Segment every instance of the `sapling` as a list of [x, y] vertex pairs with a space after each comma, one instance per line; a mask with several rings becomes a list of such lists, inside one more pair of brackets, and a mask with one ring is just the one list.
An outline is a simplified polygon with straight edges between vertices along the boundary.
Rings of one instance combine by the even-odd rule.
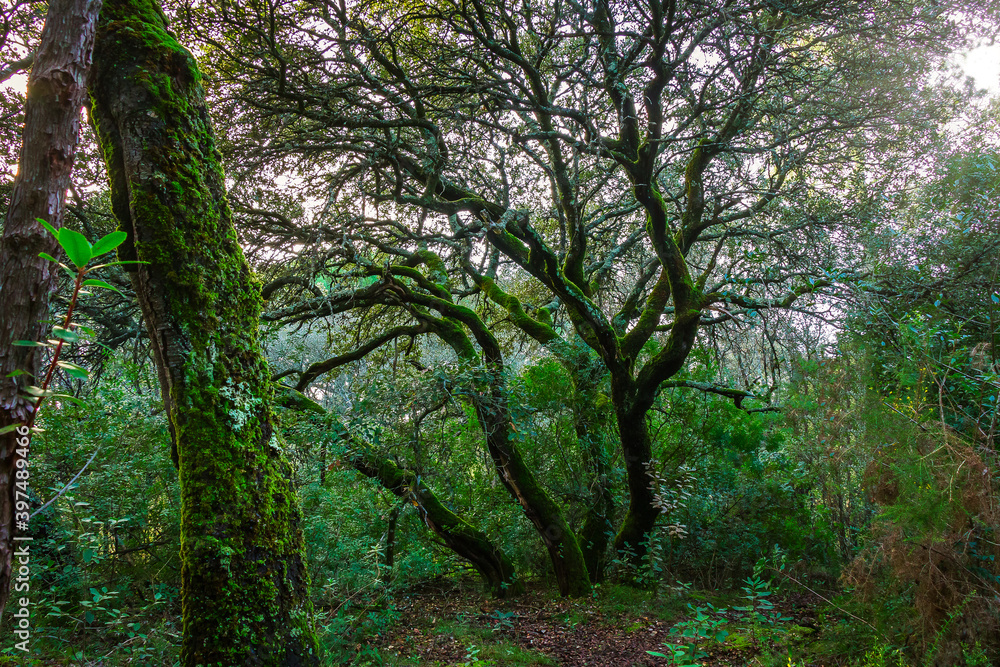
[[[50, 398], [83, 404], [77, 397], [50, 389], [56, 369], [61, 369], [72, 378], [83, 380], [89, 376], [88, 370], [77, 364], [62, 360], [61, 355], [65, 344], [78, 342], [80, 326], [72, 320], [80, 295], [89, 293], [84, 288], [98, 288], [118, 291], [115, 287], [102, 280], [86, 276], [102, 268], [136, 262], [117, 261], [90, 266], [91, 261], [115, 249], [125, 241], [126, 233], [119, 231], [111, 232], [92, 244], [80, 233], [68, 228], [57, 229], [45, 221], [38, 218], [39, 223], [56, 238], [74, 268], [45, 253], [39, 253], [40, 257], [57, 263], [74, 281], [66, 313], [59, 324], [52, 327], [51, 338], [44, 341], [15, 340], [13, 345], [52, 349], [52, 355], [40, 386], [34, 385], [27, 387], [26, 392], [36, 400], [26, 424], [15, 424], [0, 429], [0, 435], [18, 429], [27, 429], [28, 445], [19, 449], [19, 456], [25, 459], [32, 435], [36, 430], [35, 423], [40, 409], [45, 401]], [[28, 374], [26, 370], [13, 371], [10, 376]]]

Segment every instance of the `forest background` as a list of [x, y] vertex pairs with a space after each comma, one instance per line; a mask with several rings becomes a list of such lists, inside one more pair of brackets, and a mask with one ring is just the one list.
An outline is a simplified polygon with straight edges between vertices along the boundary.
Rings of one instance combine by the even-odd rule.
[[[239, 245], [260, 282], [260, 338], [270, 366], [280, 444], [298, 495], [316, 633], [325, 664], [431, 664], [379, 639], [412, 622], [397, 611], [421, 584], [463, 581], [462, 595], [517, 599], [524, 589], [666, 618], [675, 633], [658, 664], [718, 660], [729, 649], [757, 664], [994, 664], [1000, 639], [1000, 521], [996, 475], [1000, 214], [1000, 103], [956, 66], [957, 55], [995, 36], [997, 8], [986, 3], [595, 3], [164, 3], [170, 32], [197, 57]], [[68, 283], [52, 299], [54, 319], [74, 300], [80, 334], [54, 377], [59, 391], [83, 401], [53, 400], [42, 412], [31, 452], [33, 515], [36, 664], [173, 664], [182, 659], [182, 507], [176, 427], [163, 403], [157, 365], [129, 271], [111, 266], [100, 276], [112, 287], [73, 299]], [[100, 140], [85, 122], [64, 224], [94, 243], [120, 225]], [[478, 622], [452, 619], [465, 664], [546, 664], [541, 653], [510, 657], [512, 614], [499, 608]], [[18, 2], [3, 12], [3, 81], [26, 71], [46, 14], [44, 3]], [[20, 146], [25, 96], [10, 85], [2, 90], [0, 207], [8, 207]], [[778, 588], [786, 594], [808, 592], [822, 619], [801, 626], [767, 605]], [[236, 384], [219, 383], [235, 431], [258, 404]], [[17, 656], [14, 635], [5, 631], [0, 651]], [[702, 640], [697, 652], [678, 643], [685, 632]]]

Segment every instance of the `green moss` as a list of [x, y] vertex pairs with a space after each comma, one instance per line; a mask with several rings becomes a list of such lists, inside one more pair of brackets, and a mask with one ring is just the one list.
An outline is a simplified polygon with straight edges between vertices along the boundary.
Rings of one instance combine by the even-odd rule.
[[560, 339], [551, 325], [551, 318], [547, 310], [540, 310], [547, 321], [531, 318], [525, 313], [519, 300], [515, 297], [501, 290], [491, 278], [484, 277], [477, 280], [477, 284], [490, 299], [507, 310], [516, 326], [533, 338], [543, 344], [548, 344]]
[[92, 91], [95, 123], [109, 171], [115, 213], [130, 238], [132, 251], [147, 264], [139, 268], [136, 285], [145, 316], [158, 332], [157, 347], [166, 374], [181, 486], [181, 549], [184, 633], [181, 664], [269, 665], [316, 664], [319, 650], [311, 626], [300, 514], [290, 473], [272, 424], [270, 379], [256, 332], [261, 306], [259, 288], [238, 245], [226, 199], [221, 159], [216, 149], [195, 60], [166, 30], [162, 14], [153, 1], [105, 1], [95, 55]]
[[437, 254], [425, 249], [415, 252], [413, 257], [426, 264], [429, 270], [429, 278], [435, 283], [446, 288], [449, 284], [449, 277], [444, 262]]

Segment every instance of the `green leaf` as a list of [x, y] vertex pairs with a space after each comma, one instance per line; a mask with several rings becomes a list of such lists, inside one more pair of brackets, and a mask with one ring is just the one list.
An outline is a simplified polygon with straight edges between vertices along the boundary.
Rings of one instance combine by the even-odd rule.
[[54, 395], [54, 390], [44, 389], [33, 385], [26, 388], [25, 392], [33, 396], [38, 397], [48, 397]]
[[22, 426], [21, 424], [13, 424], [0, 428], [0, 436], [10, 432], [14, 431]]
[[13, 346], [30, 347], [49, 347], [50, 345], [46, 343], [34, 341], [22, 340], [17, 340], [12, 343]]
[[74, 230], [63, 228], [59, 235], [59, 242], [70, 259], [76, 266], [81, 268], [86, 266], [93, 256], [92, 251], [92, 247], [84, 236]]
[[71, 395], [59, 393], [55, 393], [50, 396], [54, 399], [63, 400], [68, 401], [77, 405], [85, 407], [87, 404], [85, 401], [77, 397]]
[[25, 376], [31, 376], [33, 374], [23, 369], [17, 369], [6, 375], [6, 377], [15, 377], [24, 375]]
[[88, 286], [97, 287], [114, 291], [120, 294], [122, 293], [115, 287], [104, 281], [97, 279], [90, 279], [83, 281], [82, 286]]
[[58, 240], [60, 235], [60, 232], [54, 228], [51, 224], [44, 220], [40, 218], [36, 218], [36, 221], [40, 223], [50, 234]]
[[59, 260], [49, 254], [44, 252], [41, 252], [37, 255], [41, 258], [55, 262], [59, 263]]
[[76, 379], [87, 379], [89, 376], [89, 371], [79, 365], [64, 361], [60, 361], [56, 364], [65, 370], [67, 374]]
[[106, 253], [116, 248], [124, 242], [127, 237], [126, 233], [122, 231], [116, 231], [108, 234], [98, 240], [92, 247], [92, 256], [97, 257]]
[[55, 326], [52, 330], [52, 336], [56, 338], [70, 343], [74, 343], [79, 339], [79, 335], [75, 332], [69, 330], [59, 326]]

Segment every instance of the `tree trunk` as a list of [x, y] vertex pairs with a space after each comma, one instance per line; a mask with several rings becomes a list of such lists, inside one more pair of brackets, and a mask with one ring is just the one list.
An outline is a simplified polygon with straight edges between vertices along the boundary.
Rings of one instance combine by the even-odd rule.
[[[630, 410], [626, 409], [616, 409], [619, 433], [623, 448], [629, 493], [629, 503], [624, 520], [615, 539], [614, 546], [616, 552], [624, 555], [633, 565], [638, 566], [645, 555], [649, 537], [659, 513], [654, 504], [653, 481], [648, 470], [648, 465], [652, 460], [652, 443], [643, 411]], [[616, 401], [616, 407], [622, 403], [629, 403]]]
[[[62, 224], [65, 193], [69, 187], [80, 127], [80, 110], [86, 97], [86, 77], [90, 64], [101, 0], [51, 0], [28, 83], [24, 131], [18, 170], [0, 245], [0, 365], [0, 428], [28, 423], [34, 401], [24, 400], [22, 391], [39, 372], [39, 348], [11, 346], [15, 340], [39, 341], [47, 331], [49, 295], [56, 289], [58, 266], [37, 256], [41, 251], [56, 256], [59, 244], [35, 219], [40, 217], [58, 229]], [[0, 435], [0, 617], [9, 595], [14, 532], [14, 472], [18, 435], [16, 430]], [[17, 370], [31, 374], [10, 377]]]
[[395, 558], [395, 545], [399, 518], [406, 505], [404, 501], [393, 506], [389, 512], [385, 539], [386, 541], [383, 556], [383, 566], [386, 571], [386, 584], [390, 583], [394, 579], [393, 574]]
[[410, 499], [420, 512], [421, 516], [428, 528], [442, 539], [448, 547], [470, 562], [484, 580], [492, 595], [499, 598], [523, 592], [523, 585], [516, 577], [513, 565], [504, 553], [494, 545], [487, 535], [477, 529], [443, 505], [433, 492], [411, 471], [403, 469], [387, 459], [376, 455], [370, 449], [358, 447], [356, 441], [347, 456], [354, 468], [366, 476], [378, 481], [387, 489], [399, 497]]
[[[355, 470], [376, 481], [399, 498], [408, 500], [416, 506], [427, 527], [458, 555], [469, 561], [484, 580], [492, 595], [502, 597], [523, 592], [523, 583], [517, 578], [512, 562], [483, 532], [476, 529], [464, 519], [446, 507], [416, 474], [400, 467], [388, 459], [379, 455], [366, 443], [350, 435], [341, 424], [335, 427], [341, 438], [348, 441], [348, 451], [344, 457]], [[311, 412], [324, 416], [328, 414], [324, 408], [299, 392], [286, 387], [280, 387], [279, 399], [283, 407]]]
[[490, 391], [487, 395], [473, 390], [472, 398], [480, 424], [486, 436], [487, 447], [501, 480], [510, 493], [520, 504], [540, 535], [549, 553], [561, 596], [580, 596], [590, 593], [591, 584], [582, 550], [561, 509], [538, 482], [530, 468], [526, 465], [520, 452], [512, 440], [510, 429], [512, 421], [502, 386], [498, 385], [499, 380], [490, 381]]
[[130, 238], [122, 248], [123, 260], [132, 255], [145, 262], [131, 273], [159, 368], [178, 457], [182, 512], [181, 537], [183, 635], [180, 664], [185, 665], [318, 665], [318, 647], [313, 630], [299, 506], [289, 466], [272, 423], [272, 386], [256, 332], [261, 308], [260, 289], [238, 244], [226, 198], [223, 173], [194, 58], [167, 31], [163, 14], [153, 0], [107, 0], [101, 17], [91, 80], [93, 117], [110, 176], [113, 211]]
[[613, 535], [614, 502], [611, 490], [610, 473], [610, 459], [606, 442], [601, 432], [601, 424], [607, 415], [598, 405], [598, 383], [604, 374], [604, 365], [598, 362], [572, 371], [574, 386], [573, 419], [578, 443], [582, 449], [585, 462], [592, 476], [591, 489], [591, 498], [579, 536], [579, 540], [589, 575], [592, 582], [601, 582], [604, 577], [608, 547]]
[[[480, 386], [469, 389], [467, 395], [477, 414], [477, 419], [486, 439], [487, 447], [500, 480], [508, 492], [520, 505], [542, 539], [549, 553], [560, 592], [564, 596], [587, 595], [590, 591], [590, 581], [581, 548], [560, 507], [537, 481], [533, 472], [526, 464], [511, 434], [513, 420], [507, 403], [503, 354], [496, 339], [478, 316], [469, 309], [456, 307], [449, 309], [451, 317], [436, 321], [432, 326], [441, 339], [453, 349], [458, 357], [466, 362], [478, 365], [481, 359], [457, 321], [469, 327], [482, 350], [485, 367], [480, 373]], [[424, 314], [425, 322], [430, 319]]]

